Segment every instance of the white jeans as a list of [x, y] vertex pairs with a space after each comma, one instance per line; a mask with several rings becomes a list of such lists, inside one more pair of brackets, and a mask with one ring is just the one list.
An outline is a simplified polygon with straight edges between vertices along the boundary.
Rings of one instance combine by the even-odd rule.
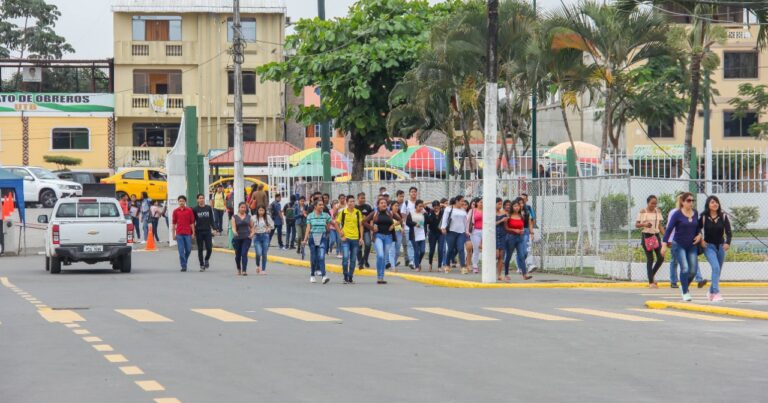
[[479, 266], [479, 264], [481, 257], [480, 246], [482, 239], [482, 235], [483, 233], [481, 229], [474, 229], [471, 234], [471, 241], [473, 246], [472, 263], [472, 268], [476, 270]]

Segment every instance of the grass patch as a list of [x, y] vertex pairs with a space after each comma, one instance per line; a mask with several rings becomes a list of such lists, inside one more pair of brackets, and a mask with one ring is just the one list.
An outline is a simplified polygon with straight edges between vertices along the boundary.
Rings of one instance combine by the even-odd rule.
[[[633, 262], [645, 262], [645, 253], [641, 247], [631, 247], [624, 245], [617, 245], [612, 251], [605, 253], [601, 256], [603, 260], [626, 262], [631, 253]], [[742, 251], [732, 247], [726, 254], [725, 262], [763, 262], [768, 261], [768, 256], [757, 254], [747, 251]], [[671, 252], [668, 247], [664, 258], [666, 263], [671, 260]], [[703, 254], [698, 256], [699, 262], [706, 262], [706, 258]]]

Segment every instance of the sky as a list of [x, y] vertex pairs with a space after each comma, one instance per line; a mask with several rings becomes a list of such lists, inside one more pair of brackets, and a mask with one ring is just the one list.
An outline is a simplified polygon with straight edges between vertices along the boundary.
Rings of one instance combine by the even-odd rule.
[[[113, 57], [112, 20], [110, 8], [111, 0], [46, 0], [51, 4], [55, 4], [62, 14], [57, 24], [56, 30], [58, 34], [64, 36], [77, 52], [64, 57], [68, 59], [100, 59]], [[317, 0], [286, 0], [288, 15], [293, 21], [303, 18], [315, 17], [317, 13]], [[347, 9], [355, 0], [326, 0], [326, 18], [332, 18], [346, 15]], [[538, 0], [538, 5], [545, 9], [559, 7], [561, 0]], [[566, 3], [571, 3], [575, 0], [562, 0]], [[440, 0], [429, 0], [434, 4]]]

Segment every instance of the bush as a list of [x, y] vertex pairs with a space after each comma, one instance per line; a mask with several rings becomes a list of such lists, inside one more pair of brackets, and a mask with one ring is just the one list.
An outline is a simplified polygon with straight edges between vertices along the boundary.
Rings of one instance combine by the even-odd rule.
[[[632, 261], [636, 263], [641, 263], [645, 262], [645, 253], [641, 246], [631, 247], [624, 245], [618, 245], [609, 252], [602, 255], [602, 260], [625, 262], [628, 260], [630, 251], [632, 254]], [[725, 264], [726, 268], [728, 262], [761, 262], [768, 261], [768, 256], [763, 255], [748, 251], [742, 251], [737, 248], [733, 248], [726, 252]], [[671, 261], [671, 248], [668, 247], [663, 261], [667, 263]], [[707, 262], [703, 254], [698, 257], [699, 262]]]
[[622, 193], [616, 193], [605, 196], [601, 199], [601, 230], [618, 230], [627, 226], [628, 224], [628, 213], [630, 208], [634, 207], [634, 200], [631, 201], [627, 195]]
[[748, 225], [757, 222], [760, 216], [759, 214], [759, 210], [757, 206], [745, 206], [741, 207], [735, 207], [731, 208], [730, 214], [731, 222], [735, 231], [742, 231], [746, 229]]
[[662, 194], [658, 196], [658, 207], [663, 213], [666, 220], [666, 217], [672, 209], [676, 208], [676, 195], [672, 194]]
[[67, 156], [55, 155], [46, 155], [43, 157], [45, 162], [50, 163], [57, 164], [58, 168], [63, 170], [70, 166], [76, 166], [82, 164], [82, 159]]

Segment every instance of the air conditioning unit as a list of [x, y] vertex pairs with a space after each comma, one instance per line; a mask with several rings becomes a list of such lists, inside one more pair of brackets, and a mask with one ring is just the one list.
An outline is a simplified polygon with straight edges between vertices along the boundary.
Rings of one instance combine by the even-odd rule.
[[42, 82], [42, 67], [32, 66], [30, 67], [24, 67], [22, 70], [22, 82]]

